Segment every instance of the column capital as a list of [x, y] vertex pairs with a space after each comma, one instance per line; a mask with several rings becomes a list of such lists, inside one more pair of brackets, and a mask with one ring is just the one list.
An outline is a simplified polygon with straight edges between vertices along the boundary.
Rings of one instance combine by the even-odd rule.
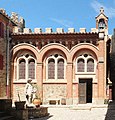
[[73, 65], [73, 63], [71, 62], [67, 62], [67, 65]]
[[43, 63], [41, 62], [37, 62], [37, 65], [43, 65]]

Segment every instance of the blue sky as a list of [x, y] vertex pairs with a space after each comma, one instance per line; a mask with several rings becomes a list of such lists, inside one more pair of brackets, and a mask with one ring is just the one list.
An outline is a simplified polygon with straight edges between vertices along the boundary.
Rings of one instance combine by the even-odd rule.
[[115, 27], [115, 0], [0, 0], [0, 8], [4, 8], [9, 16], [10, 14], [11, 16], [11, 12], [15, 12], [17, 13], [25, 19], [26, 23], [26, 27], [33, 29], [31, 30], [33, 31], [35, 27], [42, 28], [44, 32], [45, 30], [45, 28], [51, 27], [55, 33], [57, 27], [58, 28], [64, 28], [64, 31], [67, 32], [68, 27], [72, 27], [76, 29], [74, 30], [78, 33], [80, 28], [86, 28], [89, 33], [91, 28], [95, 28], [95, 18], [99, 13], [100, 7], [104, 7], [105, 13], [109, 18], [109, 34], [113, 34], [113, 30]]

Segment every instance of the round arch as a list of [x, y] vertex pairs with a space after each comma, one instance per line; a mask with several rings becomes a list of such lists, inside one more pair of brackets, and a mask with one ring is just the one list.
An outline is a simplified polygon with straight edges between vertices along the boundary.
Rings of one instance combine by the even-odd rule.
[[38, 53], [39, 53], [38, 49], [33, 46], [29, 44], [23, 43], [24, 44], [19, 44], [13, 47], [10, 52], [11, 52], [13, 57], [12, 59], [13, 61], [19, 51], [23, 50], [27, 50], [31, 52], [35, 55], [37, 62], [38, 60]]
[[99, 51], [97, 47], [91, 44], [85, 43], [87, 44], [82, 44], [76, 45], [73, 49], [72, 47], [71, 54], [70, 58], [71, 56], [71, 62], [75, 57], [76, 53], [81, 53], [83, 50], [84, 52], [87, 51], [93, 55], [97, 60], [98, 58], [98, 51]]
[[62, 53], [68, 61], [69, 57], [69, 50], [65, 47], [64, 46], [59, 44], [54, 43], [49, 45], [48, 45], [42, 48], [39, 55], [39, 62], [42, 62], [46, 56], [49, 52], [53, 52], [53, 50], [57, 51], [61, 51], [59, 52]]

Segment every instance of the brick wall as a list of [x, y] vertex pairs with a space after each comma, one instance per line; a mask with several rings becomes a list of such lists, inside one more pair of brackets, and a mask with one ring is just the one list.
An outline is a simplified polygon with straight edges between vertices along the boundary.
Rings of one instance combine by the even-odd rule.
[[6, 95], [6, 46], [5, 48], [6, 44], [5, 41], [2, 37], [0, 40], [0, 87], [1, 85], [0, 92], [0, 97], [5, 97]]

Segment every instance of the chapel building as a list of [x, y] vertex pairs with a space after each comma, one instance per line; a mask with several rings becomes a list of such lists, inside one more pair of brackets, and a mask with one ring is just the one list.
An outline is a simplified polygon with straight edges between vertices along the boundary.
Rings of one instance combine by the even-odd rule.
[[[33, 33], [30, 28], [25, 28], [25, 23], [23, 18], [18, 19], [18, 15], [13, 12], [11, 18], [6, 15], [2, 9], [0, 12], [0, 61], [2, 61], [0, 64], [0, 96], [2, 97], [6, 95], [11, 98], [15, 101], [18, 99], [18, 95], [20, 95], [21, 100], [25, 100], [24, 88], [27, 81], [30, 77], [32, 79], [32, 83], [37, 85], [38, 95], [41, 99], [43, 104], [51, 104], [55, 101], [59, 100], [59, 104], [64, 104], [68, 105], [77, 104], [84, 104], [88, 103], [101, 104], [107, 99], [112, 99], [112, 92], [111, 87], [112, 85], [109, 79], [109, 74], [108, 70], [109, 66], [109, 60], [110, 44], [111, 38], [108, 34], [108, 17], [104, 13], [103, 7], [102, 9], [101, 7], [99, 15], [96, 18], [96, 28], [91, 28], [91, 32], [87, 32], [85, 28], [80, 28], [80, 32], [76, 32], [74, 28], [68, 28], [68, 31], [66, 32], [61, 28], [57, 28], [55, 33], [51, 28], [47, 28], [44, 33], [41, 28], [35, 28]], [[2, 24], [6, 25], [6, 27], [2, 28]], [[9, 25], [11, 29], [6, 29]], [[5, 93], [2, 93], [3, 89]], [[4, 31], [4, 37], [3, 34], [3, 29]], [[8, 88], [8, 90], [5, 89]]]

